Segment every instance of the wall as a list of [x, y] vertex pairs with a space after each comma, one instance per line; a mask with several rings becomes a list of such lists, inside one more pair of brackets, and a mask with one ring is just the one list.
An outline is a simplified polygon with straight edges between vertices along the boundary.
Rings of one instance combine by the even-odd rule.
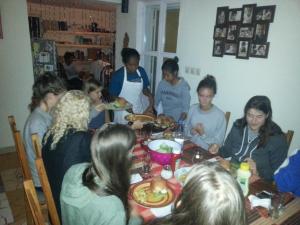
[[[229, 127], [230, 128], [234, 120], [242, 116], [243, 108], [247, 100], [254, 95], [265, 95], [269, 96], [272, 102], [273, 110], [273, 118], [285, 131], [291, 129], [295, 131], [294, 137], [291, 145], [291, 149], [300, 147], [300, 123], [299, 119], [300, 111], [300, 107], [297, 99], [300, 94], [300, 79], [299, 75], [300, 67], [300, 57], [298, 44], [300, 40], [300, 30], [295, 28], [300, 27], [300, 20], [297, 19], [299, 15], [300, 7], [300, 2], [296, 0], [284, 1], [286, 0], [278, 0], [275, 2], [270, 0], [248, 1], [230, 0], [181, 0], [180, 7], [179, 32], [178, 36], [177, 51], [180, 61], [181, 75], [184, 76], [191, 86], [192, 103], [197, 102], [197, 96], [195, 92], [198, 82], [207, 74], [212, 74], [216, 77], [218, 84], [218, 92], [214, 103], [225, 111], [232, 111]], [[270, 44], [269, 58], [265, 59], [251, 58], [248, 60], [237, 59], [233, 56], [225, 56], [222, 58], [212, 57], [213, 35], [213, 31], [217, 7], [224, 6], [228, 6], [231, 8], [240, 8], [244, 4], [251, 4], [255, 3], [259, 6], [277, 4], [274, 22], [270, 25], [268, 40]], [[120, 49], [124, 32], [127, 31], [131, 39], [130, 44], [131, 47], [139, 46], [139, 43], [135, 43], [135, 38], [137, 34], [135, 25], [138, 20], [136, 9], [136, 4], [137, 0], [130, 0], [129, 14], [121, 14], [117, 10], [117, 56]], [[201, 68], [200, 76], [185, 74], [185, 67]]]
[[13, 145], [13, 141], [8, 123], [7, 116], [13, 114], [16, 118], [18, 129], [22, 130], [28, 113], [27, 106], [30, 101], [31, 93], [31, 88], [33, 81], [32, 59], [31, 56], [30, 42], [28, 25], [26, 1], [24, 0], [0, 0], [0, 7], [2, 22], [3, 33], [4, 39], [0, 39], [0, 74], [1, 78], [0, 89], [0, 148]]

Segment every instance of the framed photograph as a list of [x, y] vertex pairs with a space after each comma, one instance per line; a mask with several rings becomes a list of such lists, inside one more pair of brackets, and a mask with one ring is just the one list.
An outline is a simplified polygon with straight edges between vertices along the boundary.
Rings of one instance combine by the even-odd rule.
[[216, 19], [216, 25], [225, 25], [227, 23], [228, 19], [228, 11], [229, 7], [219, 7], [217, 8]]
[[239, 41], [238, 43], [238, 47], [237, 51], [236, 58], [247, 59], [249, 58], [249, 52], [250, 42], [248, 41]]
[[224, 51], [224, 42], [220, 40], [214, 40], [213, 53], [212, 55], [218, 57], [223, 57]]
[[240, 8], [233, 8], [235, 9], [230, 9], [228, 15], [229, 15], [228, 18], [229, 23], [239, 23], [241, 22], [242, 14], [242, 9]]
[[237, 35], [239, 26], [236, 24], [230, 24], [228, 27], [227, 37], [226, 40], [229, 41], [235, 42], [237, 39]]
[[254, 36], [254, 27], [252, 26], [241, 26], [239, 29], [238, 38], [241, 39], [252, 39]]
[[226, 39], [227, 33], [227, 27], [225, 26], [215, 26], [214, 31], [214, 39], [217, 40], [221, 40]]
[[262, 44], [267, 42], [268, 33], [269, 27], [269, 23], [258, 23], [256, 24], [255, 25], [255, 31], [254, 35], [253, 42], [257, 44]]
[[264, 44], [256, 44], [252, 43], [250, 46], [250, 55], [251, 57], [266, 58], [268, 57], [269, 47], [269, 42], [268, 42]]
[[236, 55], [237, 51], [237, 43], [226, 42], [224, 46], [224, 54], [227, 55]]
[[243, 5], [242, 12], [242, 24], [252, 24], [255, 12], [256, 4], [246, 4], [248, 5]]
[[260, 22], [260, 21], [269, 22], [273, 22], [275, 13], [276, 5], [272, 5], [268, 6], [256, 7], [255, 12], [255, 21]]

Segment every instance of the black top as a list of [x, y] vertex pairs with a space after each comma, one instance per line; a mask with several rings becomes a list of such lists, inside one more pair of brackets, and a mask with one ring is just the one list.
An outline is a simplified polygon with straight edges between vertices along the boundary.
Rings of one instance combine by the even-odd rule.
[[60, 198], [60, 194], [64, 175], [69, 168], [73, 165], [78, 163], [87, 162], [91, 161], [90, 145], [92, 134], [86, 131], [75, 131], [69, 130], [59, 141], [54, 149], [51, 150], [51, 145], [53, 137], [54, 136], [50, 135], [47, 141], [44, 145], [42, 149], [42, 156], [52, 192], [59, 216], [61, 218]]

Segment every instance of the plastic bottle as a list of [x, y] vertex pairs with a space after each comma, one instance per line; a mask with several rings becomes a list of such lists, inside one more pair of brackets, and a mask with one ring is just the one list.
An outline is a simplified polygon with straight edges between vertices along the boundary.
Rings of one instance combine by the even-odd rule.
[[239, 184], [243, 192], [244, 196], [248, 196], [247, 195], [249, 191], [249, 179], [251, 175], [250, 168], [249, 164], [245, 162], [243, 162], [240, 164], [240, 168], [237, 171], [237, 181]]

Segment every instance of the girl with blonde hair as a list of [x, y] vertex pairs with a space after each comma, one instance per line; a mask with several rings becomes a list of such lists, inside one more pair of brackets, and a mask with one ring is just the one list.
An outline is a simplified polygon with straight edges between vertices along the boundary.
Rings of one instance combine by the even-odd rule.
[[238, 184], [232, 176], [219, 165], [211, 162], [204, 162], [206, 163], [199, 164], [193, 167], [187, 177], [182, 191], [175, 203], [174, 209], [171, 215], [161, 219], [159, 219], [151, 223], [151, 225], [158, 224], [167, 225], [165, 224], [179, 225], [183, 224], [188, 225], [246, 225], [247, 223], [244, 204], [244, 198], [241, 190]]
[[88, 125], [90, 106], [89, 98], [81, 91], [75, 90], [71, 90], [61, 97], [51, 112], [53, 118], [53, 122], [46, 134], [43, 141], [42, 155], [48, 177], [53, 195], [59, 215], [60, 215], [60, 210], [59, 197], [61, 189], [61, 186], [65, 172], [74, 164], [85, 162], [89, 162], [91, 158], [90, 153], [90, 144], [92, 135], [88, 130]]

